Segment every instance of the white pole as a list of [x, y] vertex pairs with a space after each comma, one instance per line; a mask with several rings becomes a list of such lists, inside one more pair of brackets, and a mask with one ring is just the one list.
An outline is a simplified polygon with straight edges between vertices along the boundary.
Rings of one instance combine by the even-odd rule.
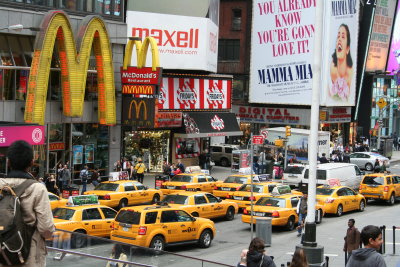
[[253, 221], [253, 167], [254, 161], [253, 163], [254, 146], [252, 138], [253, 138], [253, 134], [252, 133], [250, 138], [251, 146], [251, 151], [250, 155], [251, 159], [250, 164], [251, 164], [250, 168], [250, 172], [251, 184], [250, 182], [251, 188], [251, 195], [250, 199], [251, 209], [251, 219], [251, 240], [253, 239], [253, 235], [254, 229], [253, 231], [254, 226]]
[[311, 115], [309, 148], [308, 152], [309, 164], [309, 173], [308, 196], [307, 207], [308, 205], [306, 222], [311, 223], [315, 223], [315, 214], [316, 192], [317, 155], [318, 151], [318, 141], [319, 119], [320, 89], [321, 91], [321, 70], [322, 48], [323, 22], [323, 15], [324, 11], [323, 6], [323, 1], [316, 1], [316, 9], [315, 32], [314, 46], [313, 67], [312, 101], [311, 108]]

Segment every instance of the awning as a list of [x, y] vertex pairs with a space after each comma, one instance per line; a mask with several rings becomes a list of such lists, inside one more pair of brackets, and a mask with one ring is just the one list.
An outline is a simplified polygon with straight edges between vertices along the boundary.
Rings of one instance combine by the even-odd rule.
[[182, 133], [175, 133], [175, 137], [194, 138], [206, 137], [219, 136], [240, 136], [244, 134], [240, 130], [236, 116], [234, 113], [212, 112], [188, 112], [183, 114], [183, 124]]

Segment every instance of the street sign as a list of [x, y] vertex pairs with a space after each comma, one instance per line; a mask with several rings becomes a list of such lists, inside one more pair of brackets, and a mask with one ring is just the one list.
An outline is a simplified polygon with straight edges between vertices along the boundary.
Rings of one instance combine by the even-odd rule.
[[262, 145], [264, 142], [264, 136], [260, 135], [255, 135], [257, 136], [253, 136], [252, 139], [253, 144], [258, 145]]
[[261, 128], [260, 133], [266, 140], [268, 136], [268, 130], [266, 129], [262, 129]]
[[384, 98], [380, 98], [377, 103], [378, 107], [381, 109], [383, 109], [387, 104], [386, 100]]

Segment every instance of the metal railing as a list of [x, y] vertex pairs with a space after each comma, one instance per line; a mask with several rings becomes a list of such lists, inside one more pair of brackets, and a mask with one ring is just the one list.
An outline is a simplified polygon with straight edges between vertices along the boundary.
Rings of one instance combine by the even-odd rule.
[[[392, 251], [393, 253], [388, 255], [397, 255], [396, 252], [396, 230], [400, 230], [400, 226], [392, 226], [392, 229], [389, 228], [389, 231], [392, 230]], [[380, 226], [380, 228], [382, 232], [383, 243], [381, 247], [380, 252], [382, 254], [386, 254], [386, 243], [390, 244], [387, 241], [386, 232], [387, 228], [384, 224], [383, 226]]]
[[[82, 233], [66, 231], [60, 229], [56, 229], [56, 233], [52, 239], [46, 240], [48, 252], [47, 259], [47, 266], [54, 267], [76, 266], [77, 261], [80, 266], [101, 266], [108, 261], [125, 263], [128, 266], [143, 266], [148, 267], [165, 266], [184, 267], [188, 266], [195, 267], [218, 267], [220, 266], [233, 267], [232, 265], [215, 262], [177, 254], [165, 251], [160, 251], [144, 247], [137, 246], [104, 238], [87, 235]], [[118, 247], [126, 256], [126, 260], [122, 261], [111, 258], [112, 253]]]

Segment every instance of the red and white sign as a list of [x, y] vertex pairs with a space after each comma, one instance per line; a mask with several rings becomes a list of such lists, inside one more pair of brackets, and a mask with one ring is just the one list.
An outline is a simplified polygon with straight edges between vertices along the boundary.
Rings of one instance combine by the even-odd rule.
[[214, 79], [192, 78], [163, 77], [161, 85], [159, 99], [159, 109], [162, 110], [197, 110], [210, 109], [212, 110], [231, 109], [231, 103], [232, 79]]
[[138, 84], [155, 85], [159, 85], [159, 84], [161, 80], [162, 73], [162, 69], [157, 67], [157, 71], [153, 71], [151, 67], [145, 67], [141, 68], [133, 67], [128, 67], [125, 71], [122, 66], [121, 69], [121, 82], [124, 84]]
[[65, 143], [61, 142], [58, 142], [54, 143], [49, 143], [49, 151], [51, 151], [64, 150], [65, 148]]
[[223, 119], [216, 115], [211, 119], [211, 127], [216, 130], [220, 131], [224, 129], [225, 127]]
[[268, 137], [268, 130], [264, 128], [265, 129], [260, 129], [260, 133], [264, 138], [265, 139], [269, 138]]
[[[127, 37], [139, 37], [142, 39], [147, 36], [151, 36], [156, 39], [159, 50], [160, 61], [163, 68], [168, 69], [202, 70], [216, 73], [217, 69], [218, 26], [208, 18], [183, 16], [164, 14], [146, 12], [130, 11], [128, 9], [126, 22], [127, 24]], [[132, 53], [132, 65], [136, 65], [136, 54]], [[152, 60], [147, 60], [147, 66], [150, 66]]]
[[156, 114], [155, 121], [155, 128], [162, 128], [181, 127], [182, 125], [182, 120], [183, 116], [182, 112], [159, 112]]
[[264, 136], [260, 135], [256, 135], [252, 137], [252, 143], [256, 145], [260, 145], [264, 144]]

